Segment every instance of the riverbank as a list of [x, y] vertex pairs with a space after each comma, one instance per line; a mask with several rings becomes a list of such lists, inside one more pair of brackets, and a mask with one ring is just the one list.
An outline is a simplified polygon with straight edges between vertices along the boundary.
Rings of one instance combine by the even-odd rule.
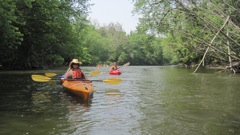
[[[233, 62], [231, 67], [230, 65], [229, 67], [229, 64], [212, 64], [204, 66], [199, 66], [202, 68], [213, 70], [217, 70], [233, 73], [240, 73], [240, 61], [238, 62]], [[193, 64], [189, 66], [190, 65], [182, 64], [178, 64], [179, 67], [188, 68], [197, 68], [198, 65], [197, 64]]]

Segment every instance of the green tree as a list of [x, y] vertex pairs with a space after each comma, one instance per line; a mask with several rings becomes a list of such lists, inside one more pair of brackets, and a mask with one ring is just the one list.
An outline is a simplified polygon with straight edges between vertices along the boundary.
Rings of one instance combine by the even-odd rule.
[[17, 10], [15, 2], [11, 0], [4, 0], [0, 2], [0, 44], [0, 64], [6, 65], [10, 65], [9, 64], [8, 62], [12, 60], [15, 55], [15, 52], [21, 44], [21, 43], [23, 40], [23, 35], [20, 31], [18, 27], [15, 25], [19, 24], [23, 24], [23, 23], [18, 21], [15, 12], [17, 12]]
[[[10, 46], [14, 46], [15, 50], [11, 51], [15, 53], [12, 55], [8, 51], [5, 56], [2, 56], [6, 63], [11, 63], [11, 65], [6, 65], [7, 67], [18, 68], [30, 68], [34, 66], [42, 65], [42, 66], [46, 65], [50, 66], [55, 63], [59, 64], [63, 61], [68, 61], [72, 59], [72, 58], [81, 57], [78, 52], [85, 51], [79, 42], [78, 38], [76, 35], [76, 31], [74, 31], [73, 23], [77, 21], [83, 22], [81, 24], [87, 23], [86, 18], [88, 7], [89, 7], [88, 0], [53, 0], [49, 1], [43, 0], [34, 1], [30, 0], [17, 0], [12, 2], [10, 1], [4, 0], [1, 6], [5, 8], [5, 10], [1, 10], [2, 14], [7, 14], [10, 8], [12, 10], [11, 15], [13, 17], [4, 17], [3, 21], [8, 22], [12, 22], [8, 24], [10, 24], [12, 28], [5, 27], [6, 31], [16, 31], [12, 34], [10, 33], [8, 37], [16, 37], [15, 38], [14, 42], [8, 41], [8, 38], [6, 36], [0, 37], [5, 41], [2, 46], [8, 47]], [[10, 56], [9, 59], [6, 60], [6, 56]], [[6, 25], [7, 23], [3, 24]]]
[[[233, 50], [239, 50], [238, 38], [239, 36], [239, 23], [236, 21], [239, 20], [239, 15], [236, 13], [238, 9], [240, 3], [236, 1], [230, 0], [231, 1], [216, 0], [210, 1], [206, 0], [200, 1], [195, 0], [175, 1], [138, 0], [134, 0], [135, 4], [135, 11], [142, 15], [140, 27], [146, 28], [146, 32], [165, 36], [167, 40], [164, 40], [164, 48], [171, 48], [173, 54], [171, 58], [173, 63], [177, 62], [181, 62], [186, 64], [198, 62], [214, 36], [222, 26], [228, 15], [232, 17], [227, 26], [229, 28], [224, 28], [220, 33], [212, 44], [216, 48], [211, 48], [208, 55], [212, 57], [207, 57], [207, 60], [210, 64], [214, 59], [225, 62], [227, 61], [227, 57], [226, 47], [227, 41], [229, 41], [231, 47], [233, 52], [233, 56], [237, 56], [238, 52], [234, 51]], [[162, 52], [166, 55], [163, 56], [170, 58], [167, 52]], [[229, 36], [226, 35], [227, 31], [232, 34]], [[170, 51], [171, 50], [164, 49], [164, 51]], [[219, 50], [222, 52], [219, 56]], [[176, 46], [176, 48], [172, 48], [172, 46]], [[176, 40], [177, 42], [173, 41]]]

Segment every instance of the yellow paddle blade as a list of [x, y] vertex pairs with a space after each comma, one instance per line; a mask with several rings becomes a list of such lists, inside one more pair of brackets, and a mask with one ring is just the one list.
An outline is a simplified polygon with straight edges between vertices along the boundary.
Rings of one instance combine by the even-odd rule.
[[46, 73], [44, 74], [48, 77], [53, 77], [57, 75], [56, 73]]
[[96, 76], [100, 74], [100, 71], [93, 71], [89, 73], [91, 76]]
[[120, 84], [122, 80], [119, 78], [111, 78], [109, 79], [103, 80], [104, 83], [111, 84]]
[[126, 66], [130, 65], [130, 62], [126, 63], [122, 66]]
[[126, 63], [120, 67], [117, 69], [119, 69], [125, 66], [129, 66], [130, 64], [130, 62], [129, 62], [127, 63]]
[[31, 78], [32, 76], [32, 80], [39, 82], [49, 82], [47, 81], [51, 80], [51, 78], [41, 75], [32, 75]]

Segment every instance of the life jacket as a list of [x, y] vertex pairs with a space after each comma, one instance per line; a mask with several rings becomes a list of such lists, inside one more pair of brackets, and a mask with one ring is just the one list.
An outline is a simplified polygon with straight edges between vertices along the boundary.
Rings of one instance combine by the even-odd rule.
[[118, 69], [117, 66], [112, 66], [111, 70], [117, 70]]
[[72, 78], [74, 79], [78, 78], [78, 79], [82, 78], [82, 74], [81, 69], [74, 69], [76, 70], [72, 70]]

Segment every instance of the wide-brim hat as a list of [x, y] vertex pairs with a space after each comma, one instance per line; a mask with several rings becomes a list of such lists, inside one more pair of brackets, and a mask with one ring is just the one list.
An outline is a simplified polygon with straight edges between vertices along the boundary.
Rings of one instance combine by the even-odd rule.
[[79, 65], [83, 63], [77, 60], [79, 59], [74, 59], [70, 62], [69, 66], [70, 68], [72, 64], [79, 64]]

